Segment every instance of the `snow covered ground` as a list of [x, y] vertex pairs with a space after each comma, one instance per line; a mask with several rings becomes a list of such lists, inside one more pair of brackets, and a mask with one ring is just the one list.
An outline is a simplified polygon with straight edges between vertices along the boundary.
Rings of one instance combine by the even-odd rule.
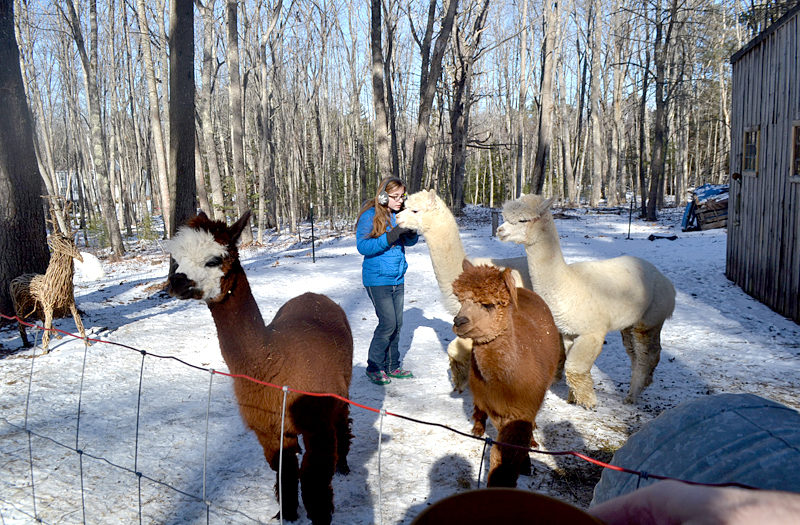
[[[168, 271], [168, 256], [155, 245], [132, 250], [122, 262], [104, 263], [105, 277], [91, 283], [76, 275], [76, 299], [92, 337], [129, 346], [95, 343], [85, 351], [82, 341], [67, 337], [52, 341], [50, 355], [16, 350], [21, 344], [15, 327], [0, 331], [0, 511], [0, 523], [31, 523], [35, 516], [48, 523], [207, 523], [275, 523], [274, 477], [253, 434], [240, 422], [229, 378], [188, 366], [227, 370], [220, 355], [213, 321], [204, 303], [172, 299], [160, 289]], [[588, 410], [566, 403], [567, 389], [563, 382], [552, 385], [537, 419], [536, 439], [545, 451], [573, 450], [607, 461], [630, 435], [661, 412], [684, 401], [714, 393], [752, 392], [800, 409], [796, 386], [800, 383], [800, 327], [749, 297], [725, 278], [725, 230], [680, 233], [680, 210], [665, 210], [658, 224], [634, 220], [628, 240], [628, 214], [570, 209], [556, 222], [567, 262], [630, 254], [648, 259], [673, 280], [677, 290], [676, 314], [664, 325], [662, 357], [653, 382], [634, 407], [622, 403], [628, 387], [630, 366], [618, 333], [610, 334], [592, 372], [599, 401], [598, 409]], [[450, 316], [443, 310], [425, 242], [409, 249], [403, 337], [404, 366], [415, 372], [414, 380], [396, 380], [383, 388], [369, 383], [364, 375], [367, 349], [377, 319], [360, 281], [360, 258], [350, 229], [340, 232], [317, 229], [316, 262], [312, 262], [308, 224], [301, 236], [274, 235], [265, 247], [242, 248], [241, 257], [264, 317], [268, 322], [284, 301], [307, 290], [327, 294], [347, 311], [356, 344], [350, 398], [364, 405], [469, 432], [472, 405], [469, 393], [453, 394], [448, 375], [447, 343], [453, 338]], [[480, 469], [484, 443], [446, 430], [352, 407], [354, 440], [349, 458], [352, 473], [334, 478], [335, 524], [406, 523], [433, 502], [459, 491], [485, 485], [486, 468]], [[533, 476], [520, 478], [518, 485], [586, 508], [601, 469], [574, 457], [532, 454]], [[469, 256], [521, 256], [523, 248], [491, 238], [489, 210], [471, 207], [459, 225]], [[58, 329], [76, 332], [71, 318], [56, 322]], [[649, 234], [678, 235], [678, 240], [646, 240]], [[308, 523], [302, 510], [300, 524]]]

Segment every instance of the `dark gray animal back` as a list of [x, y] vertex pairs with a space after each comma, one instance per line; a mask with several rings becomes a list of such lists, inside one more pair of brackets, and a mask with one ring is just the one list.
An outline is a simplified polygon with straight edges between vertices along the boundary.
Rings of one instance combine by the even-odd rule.
[[[629, 438], [625, 445], [614, 454], [612, 464], [630, 469], [697, 482], [710, 483], [736, 482], [760, 488], [800, 492], [800, 412], [782, 404], [752, 394], [721, 394], [701, 398], [684, 403], [663, 413]], [[605, 469], [595, 489], [592, 506], [637, 489], [656, 482], [653, 478], [639, 482], [639, 476]]]

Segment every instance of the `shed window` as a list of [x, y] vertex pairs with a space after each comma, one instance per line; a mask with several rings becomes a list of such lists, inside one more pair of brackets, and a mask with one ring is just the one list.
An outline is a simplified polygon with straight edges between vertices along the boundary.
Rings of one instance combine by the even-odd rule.
[[800, 121], [795, 121], [792, 128], [792, 150], [790, 170], [790, 176], [800, 179]]
[[743, 159], [742, 168], [743, 172], [753, 175], [757, 174], [759, 146], [759, 128], [751, 128], [744, 131], [744, 136]]

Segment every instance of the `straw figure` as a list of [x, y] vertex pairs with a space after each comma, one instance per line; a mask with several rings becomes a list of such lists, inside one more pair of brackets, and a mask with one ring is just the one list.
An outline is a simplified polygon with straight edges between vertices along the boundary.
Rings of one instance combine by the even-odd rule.
[[[44, 321], [44, 331], [42, 346], [45, 354], [49, 352], [50, 333], [53, 319], [65, 317], [71, 313], [77, 327], [86, 344], [89, 344], [81, 318], [75, 303], [73, 286], [74, 266], [73, 258], [83, 262], [82, 257], [71, 238], [60, 233], [53, 233], [48, 238], [48, 243], [52, 250], [50, 261], [45, 275], [30, 273], [21, 275], [13, 279], [10, 284], [10, 291], [16, 315], [19, 319], [34, 319]], [[24, 348], [30, 346], [26, 333], [25, 325], [20, 322], [18, 325]]]

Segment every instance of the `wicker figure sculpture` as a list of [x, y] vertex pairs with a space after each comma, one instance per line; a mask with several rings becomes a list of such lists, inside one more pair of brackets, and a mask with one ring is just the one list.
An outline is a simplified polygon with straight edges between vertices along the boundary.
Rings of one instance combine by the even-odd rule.
[[[21, 319], [35, 319], [43, 321], [45, 330], [42, 343], [43, 353], [49, 353], [50, 331], [53, 319], [64, 317], [70, 312], [84, 341], [89, 344], [82, 321], [75, 303], [73, 286], [74, 266], [73, 258], [84, 261], [71, 238], [60, 233], [53, 233], [48, 238], [48, 243], [52, 250], [50, 262], [44, 275], [31, 273], [21, 275], [13, 279], [10, 284], [10, 292], [17, 317]], [[25, 347], [31, 346], [26, 334], [25, 324], [19, 323], [19, 332]]]

